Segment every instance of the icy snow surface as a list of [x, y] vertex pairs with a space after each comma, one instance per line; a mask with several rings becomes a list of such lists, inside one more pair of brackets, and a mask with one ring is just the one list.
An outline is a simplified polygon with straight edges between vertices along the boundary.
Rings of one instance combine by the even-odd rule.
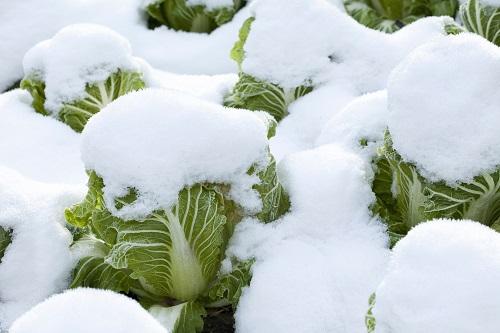
[[370, 216], [368, 207], [374, 198], [367, 180], [371, 171], [361, 158], [335, 145], [327, 145], [316, 149], [293, 154], [280, 163], [280, 175], [291, 198], [292, 211], [276, 223], [265, 225], [250, 219], [239, 224], [228, 253], [243, 259], [255, 256], [257, 260], [253, 268], [253, 277], [250, 287], [244, 291], [236, 313], [236, 328], [238, 333], [271, 333], [364, 332], [364, 318], [367, 308], [367, 299], [383, 275], [389, 252], [386, 247], [386, 237], [380, 224]]
[[7, 329], [14, 319], [42, 300], [54, 293], [59, 292], [67, 287], [69, 276], [74, 264], [69, 248], [72, 238], [68, 230], [64, 229], [64, 209], [80, 201], [84, 193], [83, 188], [58, 185], [49, 185], [25, 179], [15, 171], [0, 167], [0, 225], [5, 229], [14, 231], [12, 243], [8, 246], [0, 265], [0, 330]]
[[376, 303], [373, 313], [377, 321], [376, 333], [440, 333], [445, 332], [468, 333], [472, 332], [495, 333], [500, 326], [500, 288], [498, 284], [500, 277], [500, 235], [495, 231], [476, 222], [468, 221], [437, 220], [420, 224], [395, 246], [387, 274], [376, 291]]
[[109, 291], [86, 288], [79, 288], [56, 295], [37, 305], [17, 320], [12, 326], [9, 332], [14, 333], [101, 333], [107, 332], [120, 333], [169, 333], [152, 316], [135, 301], [125, 296]]
[[392, 73], [388, 86], [389, 127], [393, 140], [394, 146], [404, 159], [414, 163], [421, 168], [424, 175], [432, 180], [443, 180], [449, 183], [466, 182], [483, 172], [493, 171], [500, 163], [500, 137], [497, 126], [500, 121], [500, 91], [497, 87], [500, 76], [500, 49], [477, 35], [465, 34], [450, 36], [423, 46], [409, 55]]
[[[197, 99], [189, 95], [174, 91], [155, 89], [148, 89], [129, 94], [113, 102], [90, 120], [83, 132], [82, 157], [88, 170], [93, 170], [104, 179], [105, 187], [104, 191], [108, 208], [118, 216], [127, 217], [146, 215], [152, 211], [161, 207], [167, 209], [174, 203], [180, 190], [185, 187], [200, 182], [208, 182], [232, 184], [231, 194], [242, 206], [251, 210], [259, 210], [261, 203], [251, 186], [257, 179], [246, 174], [251, 165], [265, 166], [268, 162], [267, 126], [257, 114], [249, 111], [225, 108], [219, 105]], [[139, 199], [133, 204], [117, 211], [113, 203], [114, 198], [125, 195], [128, 188], [135, 188], [140, 194]]]

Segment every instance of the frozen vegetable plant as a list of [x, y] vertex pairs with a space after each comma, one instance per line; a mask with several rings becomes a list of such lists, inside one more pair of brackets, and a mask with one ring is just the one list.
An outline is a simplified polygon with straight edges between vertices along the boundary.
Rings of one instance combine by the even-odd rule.
[[148, 14], [157, 24], [162, 24], [175, 30], [200, 33], [209, 33], [225, 23], [229, 22], [238, 10], [245, 4], [245, 0], [145, 0], [145, 7]]
[[406, 25], [426, 16], [446, 16], [455, 17], [459, 5], [457, 0], [362, 0], [344, 0], [344, 5], [347, 12], [350, 15], [360, 23], [370, 28], [390, 33], [395, 31]]
[[[409, 55], [392, 73], [388, 86], [388, 129], [383, 147], [379, 148], [378, 170], [372, 187], [378, 199], [373, 209], [387, 223], [389, 232], [395, 242], [406, 234], [411, 228], [424, 221], [435, 218], [469, 219], [480, 222], [496, 230], [500, 230], [500, 153], [498, 132], [492, 125], [498, 122], [500, 114], [497, 106], [500, 101], [500, 93], [494, 88], [500, 63], [500, 52], [497, 47], [476, 35], [464, 33], [459, 35], [442, 39], [419, 48]], [[462, 84], [467, 77], [468, 85]]]
[[145, 85], [139, 59], [133, 57], [129, 42], [120, 35], [106, 27], [96, 25], [81, 24], [66, 27], [58, 32], [52, 39], [41, 42], [32, 48], [26, 55], [23, 61], [25, 76], [21, 83], [21, 88], [28, 90], [33, 98], [33, 107], [37, 112], [54, 117], [67, 124], [77, 132], [81, 132], [89, 118], [101, 110], [107, 104], [126, 93], [144, 88]]
[[288, 210], [289, 200], [277, 178], [276, 165], [268, 149], [267, 137], [275, 122], [266, 114], [226, 108], [179, 93], [152, 89], [133, 93], [118, 99], [91, 120], [83, 132], [82, 155], [89, 174], [88, 193], [84, 201], [66, 212], [67, 221], [83, 232], [72, 248], [82, 256], [75, 270], [72, 287], [85, 286], [109, 289], [134, 295], [146, 306], [154, 305], [150, 311], [169, 327], [171, 332], [196, 332], [201, 330], [206, 307], [236, 305], [242, 287], [249, 283], [251, 261], [239, 262], [219, 273], [227, 244], [236, 224], [245, 216], [254, 216], [263, 222], [273, 221]]
[[[388, 75], [392, 69], [409, 51], [429, 39], [431, 35], [446, 34], [446, 27], [453, 24], [452, 18], [426, 18], [391, 35], [365, 28], [327, 1], [321, 0], [311, 0], [306, 6], [302, 0], [275, 0], [271, 1], [258, 1], [251, 5], [252, 15], [241, 27], [239, 39], [233, 47], [231, 55], [239, 64], [239, 79], [232, 92], [225, 97], [225, 106], [266, 111], [279, 122], [288, 115], [288, 105], [334, 78], [338, 82], [348, 82], [360, 92], [365, 92], [383, 89]], [[345, 38], [346, 32], [351, 38]]]

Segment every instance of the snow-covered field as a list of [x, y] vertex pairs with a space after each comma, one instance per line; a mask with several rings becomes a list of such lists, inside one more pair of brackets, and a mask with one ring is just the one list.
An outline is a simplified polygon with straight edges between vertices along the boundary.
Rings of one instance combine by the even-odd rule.
[[500, 0], [0, 0], [0, 333], [476, 333], [500, 333], [500, 213], [500, 130]]

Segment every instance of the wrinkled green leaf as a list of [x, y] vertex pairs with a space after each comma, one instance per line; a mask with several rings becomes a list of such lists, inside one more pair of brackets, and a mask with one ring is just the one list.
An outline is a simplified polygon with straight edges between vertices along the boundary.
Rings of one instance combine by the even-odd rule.
[[43, 115], [49, 115], [49, 112], [45, 111], [44, 105], [46, 97], [45, 94], [45, 83], [37, 78], [35, 77], [27, 77], [22, 80], [20, 84], [20, 88], [28, 91], [31, 95], [33, 100], [32, 105], [35, 111]]
[[367, 329], [367, 333], [373, 333], [375, 332], [376, 324], [376, 319], [373, 314], [373, 309], [375, 305], [376, 301], [376, 294], [374, 293], [370, 295], [369, 300], [369, 307], [366, 315], [365, 316], [365, 325]]
[[145, 85], [142, 79], [142, 73], [118, 71], [117, 73], [111, 75], [106, 81], [88, 85], [85, 90], [85, 98], [71, 103], [65, 104], [59, 112], [59, 119], [68, 125], [77, 132], [81, 132], [90, 118], [97, 113], [108, 104], [119, 97], [133, 91], [143, 89]]
[[261, 198], [263, 206], [262, 210], [257, 214], [257, 218], [261, 221], [266, 223], [274, 221], [286, 213], [290, 207], [290, 201], [288, 196], [278, 178], [275, 159], [271, 155], [271, 160], [266, 169], [258, 173], [261, 182], [253, 187], [259, 194]]
[[169, 307], [158, 306], [154, 306], [149, 309], [150, 314], [164, 326], [171, 333], [200, 333], [203, 329], [203, 317], [205, 317], [207, 313], [203, 306], [196, 302], [186, 302], [181, 304]]
[[[86, 85], [85, 92], [85, 97], [79, 100], [64, 104], [58, 113], [58, 119], [70, 126], [74, 131], [81, 132], [90, 118], [115, 99], [132, 91], [143, 89], [145, 84], [142, 78], [142, 74], [137, 72], [128, 72], [119, 70], [104, 81]], [[29, 91], [33, 98], [32, 107], [39, 113], [46, 115], [51, 115], [44, 107], [45, 99], [45, 83], [39, 79], [27, 77], [21, 83], [21, 88]]]
[[237, 305], [242, 292], [244, 288], [249, 286], [252, 277], [251, 272], [251, 267], [254, 261], [252, 260], [248, 260], [243, 262], [239, 262], [234, 266], [232, 271], [219, 277], [214, 285], [209, 290], [207, 294], [210, 303], [215, 304], [218, 306], [223, 305], [231, 304], [234, 310]]
[[294, 101], [312, 91], [312, 87], [301, 86], [294, 89], [284, 89], [275, 84], [270, 83], [258, 80], [251, 76], [240, 72], [239, 79], [231, 94], [225, 97], [224, 104], [227, 107], [242, 108], [255, 111], [263, 111], [267, 112], [275, 118], [279, 123], [288, 113], [288, 106]]
[[496, 45], [500, 45], [500, 8], [483, 4], [477, 0], [469, 0], [460, 7], [460, 17], [465, 27], [468, 31], [473, 32], [482, 36]]
[[411, 23], [423, 17], [430, 16], [449, 16], [454, 17], [458, 9], [458, 0], [344, 0], [344, 5], [347, 13], [360, 23], [370, 28], [390, 33], [394, 32]]
[[11, 244], [12, 240], [12, 232], [1, 227], [0, 228], [0, 264], [8, 246]]
[[233, 6], [218, 8], [211, 10], [207, 10], [205, 6], [201, 5], [190, 6], [185, 0], [159, 0], [149, 5], [146, 10], [149, 15], [157, 22], [175, 30], [180, 30], [189, 32], [208, 33], [225, 23], [229, 22], [238, 10], [244, 5], [245, 1], [241, 0], [233, 0]]

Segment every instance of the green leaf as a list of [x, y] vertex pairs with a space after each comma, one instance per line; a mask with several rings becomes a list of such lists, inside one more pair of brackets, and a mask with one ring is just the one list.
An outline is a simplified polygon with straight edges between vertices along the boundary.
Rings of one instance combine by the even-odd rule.
[[375, 305], [376, 301], [376, 294], [374, 293], [370, 295], [369, 300], [369, 307], [366, 315], [365, 316], [365, 325], [367, 329], [367, 333], [374, 333], [376, 328], [376, 319], [373, 315], [373, 309]]
[[[387, 130], [385, 137], [385, 143], [383, 148], [379, 152], [386, 161], [378, 163], [386, 169], [383, 170], [385, 182], [382, 186], [380, 176], [378, 182], [373, 184], [380, 187], [373, 191], [378, 194], [377, 203], [382, 203], [386, 211], [382, 211], [381, 216], [387, 224], [392, 245], [406, 234], [412, 228], [429, 217], [426, 213], [426, 208], [429, 204], [428, 198], [425, 193], [425, 188], [426, 184], [414, 165], [404, 162], [399, 154], [393, 149], [392, 140]], [[388, 177], [392, 177], [390, 189], [388, 187]], [[388, 191], [390, 191], [396, 202], [390, 199]], [[390, 172], [387, 168], [387, 163], [390, 167]]]
[[232, 49], [230, 54], [232, 59], [236, 61], [241, 71], [241, 65], [243, 61], [245, 55], [244, 48], [246, 41], [250, 32], [251, 26], [255, 19], [254, 17], [249, 17], [243, 24], [239, 31], [239, 39], [234, 45]]
[[[203, 293], [218, 271], [227, 240], [225, 231], [226, 217], [224, 213], [224, 197], [216, 185], [196, 185], [180, 192], [177, 203], [168, 211], [158, 211], [141, 221], [124, 221], [115, 218], [111, 220], [111, 224], [101, 223], [99, 228], [110, 228], [116, 231], [116, 242], [106, 260], [114, 267], [118, 269], [127, 268], [132, 270], [132, 278], [142, 280], [154, 294], [184, 301], [194, 299]], [[100, 234], [106, 234], [107, 230], [103, 230]]]
[[[64, 104], [58, 113], [58, 119], [70, 126], [74, 131], [81, 132], [90, 118], [97, 113], [108, 104], [119, 97], [133, 91], [143, 89], [145, 84], [142, 78], [142, 74], [137, 72], [128, 72], [119, 70], [104, 81], [85, 85], [85, 96], [83, 99]], [[21, 83], [21, 88], [27, 90], [32, 96], [33, 100], [32, 105], [36, 112], [46, 115], [52, 114], [46, 110], [44, 106], [46, 98], [45, 93], [45, 83], [34, 76], [23, 79]]]
[[261, 221], [266, 223], [274, 221], [286, 213], [290, 208], [290, 201], [288, 196], [278, 178], [275, 159], [271, 155], [271, 160], [266, 169], [258, 173], [261, 182], [253, 186], [253, 187], [260, 195], [263, 205], [263, 209], [257, 214], [257, 218]]
[[231, 20], [237, 11], [244, 5], [245, 1], [241, 0], [233, 0], [233, 6], [219, 8], [212, 10], [207, 10], [205, 6], [201, 5], [190, 6], [185, 0], [159, 0], [149, 5], [146, 10], [149, 15], [157, 22], [175, 30], [180, 30], [189, 32], [208, 33], [225, 23]]
[[423, 17], [430, 16], [449, 16], [454, 17], [458, 9], [458, 0], [344, 0], [344, 6], [347, 13], [360, 23], [370, 28], [390, 33], [394, 32], [411, 23]]
[[44, 105], [46, 99], [45, 92], [45, 83], [41, 80], [33, 76], [34, 77], [27, 77], [22, 80], [20, 84], [20, 88], [28, 91], [31, 95], [33, 99], [32, 105], [36, 112], [46, 116], [50, 114], [45, 110]]
[[225, 97], [224, 104], [227, 107], [242, 108], [255, 111], [263, 111], [267, 112], [275, 118], [279, 123], [288, 113], [288, 106], [294, 101], [312, 91], [312, 87], [301, 86], [294, 89], [284, 89], [275, 84], [270, 83], [258, 80], [251, 76], [240, 72], [239, 79], [231, 94]]
[[78, 228], [82, 228], [87, 226], [96, 210], [106, 210], [103, 198], [103, 186], [104, 188], [103, 180], [94, 172], [90, 172], [89, 179], [87, 184], [89, 189], [83, 202], [77, 204], [72, 207], [65, 210], [65, 220], [71, 225]]
[[427, 210], [428, 214], [441, 217], [446, 217], [456, 219], [468, 219], [476, 221], [491, 227], [500, 232], [500, 170], [490, 174], [485, 173], [474, 178], [473, 182], [466, 184], [461, 184], [456, 187], [450, 187], [443, 183], [430, 184], [427, 189], [428, 195], [432, 204]]
[[149, 309], [150, 314], [154, 317], [167, 329], [169, 333], [200, 333], [203, 329], [203, 317], [205, 317], [207, 313], [203, 306], [196, 302], [186, 302], [181, 304], [169, 307], [157, 306], [159, 305], [154, 306]]
[[465, 28], [469, 31], [480, 35], [495, 44], [500, 46], [500, 8], [483, 4], [477, 0], [469, 0], [460, 7], [460, 16]]
[[90, 118], [115, 99], [132, 91], [143, 89], [145, 85], [142, 79], [142, 74], [135, 72], [127, 72], [119, 70], [119, 71], [111, 75], [107, 80], [93, 84], [88, 84], [85, 90], [85, 97], [80, 100], [65, 104], [59, 112], [59, 119], [68, 125], [77, 132], [81, 132]]
[[8, 246], [11, 244], [12, 240], [12, 231], [5, 229], [0, 226], [0, 264]]
[[237, 305], [242, 292], [244, 288], [249, 286], [252, 276], [251, 271], [251, 267], [254, 261], [255, 260], [246, 260], [248, 261], [239, 262], [234, 266], [232, 271], [219, 277], [215, 284], [211, 286], [207, 293], [207, 297], [210, 303], [218, 306], [231, 304], [234, 310]]
[[[131, 286], [137, 283], [130, 278], [131, 271], [126, 269], [116, 269], [104, 260], [108, 254], [110, 249], [104, 242], [96, 238], [92, 235], [86, 235], [72, 245], [72, 250], [78, 252], [78, 250], [88, 252], [85, 257], [81, 258], [73, 271], [73, 276], [70, 288], [87, 287], [112, 290], [116, 292], [120, 292], [129, 293]], [[84, 248], [89, 250], [85, 251]]]

